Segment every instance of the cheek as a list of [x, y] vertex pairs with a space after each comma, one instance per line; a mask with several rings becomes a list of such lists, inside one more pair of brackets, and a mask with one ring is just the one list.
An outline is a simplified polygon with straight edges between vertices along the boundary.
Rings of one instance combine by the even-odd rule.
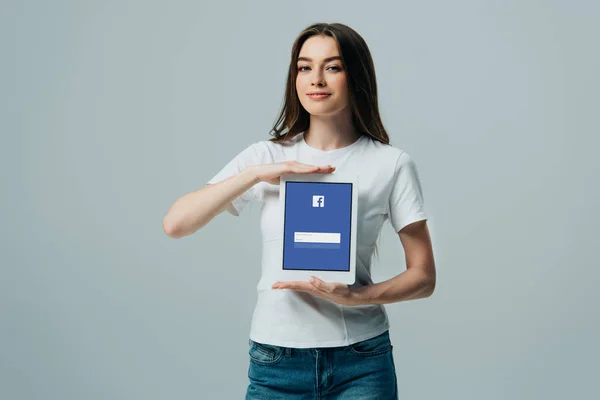
[[340, 77], [333, 79], [330, 83], [331, 86], [335, 88], [335, 91], [339, 93], [343, 93], [347, 92], [347, 81], [345, 77]]
[[332, 83], [332, 87], [333, 85], [335, 89], [334, 89], [337, 94], [340, 98], [346, 99], [348, 95], [348, 93], [347, 82], [345, 78], [340, 78], [342, 79], [337, 79], [333, 82]]
[[304, 94], [306, 91], [306, 82], [300, 77], [299, 76], [296, 80], [296, 85], [295, 83], [296, 91], [296, 95], [302, 105], [306, 107], [305, 101], [306, 101]]
[[310, 83], [310, 81], [306, 76], [298, 75], [296, 79], [296, 89], [300, 91], [307, 87]]

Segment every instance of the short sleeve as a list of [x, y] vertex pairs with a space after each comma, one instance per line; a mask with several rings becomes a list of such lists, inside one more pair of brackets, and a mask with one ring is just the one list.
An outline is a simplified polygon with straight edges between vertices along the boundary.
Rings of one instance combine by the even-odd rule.
[[[260, 143], [253, 143], [239, 153], [231, 160], [215, 175], [206, 184], [212, 184], [220, 182], [243, 171], [248, 166], [260, 164], [262, 159], [261, 148]], [[229, 213], [238, 217], [246, 205], [257, 198], [255, 191], [257, 186], [255, 185], [232, 201], [232, 206], [227, 209]]]
[[409, 153], [403, 152], [397, 159], [389, 200], [389, 212], [390, 222], [395, 231], [398, 232], [411, 223], [428, 219], [424, 206], [424, 202], [422, 189], [416, 165]]

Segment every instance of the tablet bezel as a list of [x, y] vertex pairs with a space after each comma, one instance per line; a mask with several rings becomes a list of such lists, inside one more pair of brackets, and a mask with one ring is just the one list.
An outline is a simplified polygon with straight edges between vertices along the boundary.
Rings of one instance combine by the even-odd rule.
[[[327, 282], [337, 282], [351, 285], [355, 283], [356, 271], [357, 220], [358, 200], [358, 180], [356, 176], [349, 177], [334, 173], [327, 174], [320, 173], [302, 174], [289, 174], [280, 176], [280, 190], [281, 220], [281, 233], [280, 248], [278, 252], [279, 258], [277, 276], [277, 280], [284, 282], [289, 281], [308, 281], [310, 276], [315, 276]], [[283, 270], [284, 235], [286, 202], [285, 202], [287, 181], [296, 182], [317, 183], [321, 182], [330, 183], [351, 183], [351, 211], [349, 271], [298, 270]]]

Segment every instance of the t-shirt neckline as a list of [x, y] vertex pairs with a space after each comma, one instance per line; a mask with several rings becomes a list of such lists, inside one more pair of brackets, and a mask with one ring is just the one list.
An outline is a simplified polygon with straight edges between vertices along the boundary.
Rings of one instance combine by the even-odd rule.
[[335, 155], [347, 152], [358, 145], [363, 139], [365, 135], [364, 133], [354, 142], [346, 146], [340, 148], [328, 150], [323, 150], [315, 148], [307, 144], [304, 135], [302, 131], [300, 140], [303, 147], [312, 152], [316, 154], [323, 155]]

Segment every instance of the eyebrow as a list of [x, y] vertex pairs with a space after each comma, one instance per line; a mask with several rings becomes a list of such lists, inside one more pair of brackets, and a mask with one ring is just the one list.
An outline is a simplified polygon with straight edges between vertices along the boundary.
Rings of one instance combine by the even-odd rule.
[[[332, 56], [334, 57], [329, 57], [324, 59], [324, 60], [322, 61], [327, 62], [334, 60], [341, 60], [341, 57], [339, 56]], [[311, 58], [305, 57], [300, 57], [299, 56], [298, 61], [304, 61], [311, 62], [312, 60]]]

